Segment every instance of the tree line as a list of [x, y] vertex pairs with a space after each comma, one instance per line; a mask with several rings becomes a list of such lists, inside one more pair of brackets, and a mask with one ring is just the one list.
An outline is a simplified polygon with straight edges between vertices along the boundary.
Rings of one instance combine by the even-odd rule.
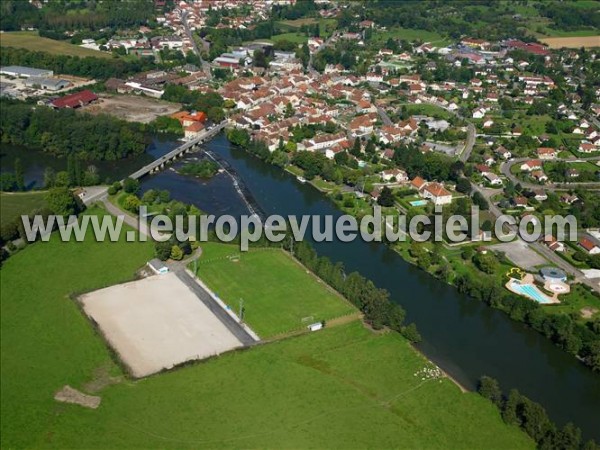
[[118, 78], [123, 78], [136, 73], [156, 68], [152, 58], [126, 59], [118, 58], [109, 59], [86, 56], [82, 58], [77, 56], [57, 55], [41, 51], [30, 51], [22, 48], [2, 47], [0, 54], [0, 66], [17, 65], [53, 70], [55, 74], [65, 74], [103, 80], [113, 77]]
[[579, 356], [582, 362], [596, 372], [600, 372], [600, 318], [583, 324], [566, 314], [553, 314], [548, 312], [536, 302], [524, 299], [503, 289], [491, 275], [465, 273], [457, 277], [454, 282], [459, 292], [466, 294], [508, 314], [512, 320], [524, 323], [545, 336], [555, 344], [571, 354]]
[[478, 386], [478, 393], [490, 401], [498, 408], [505, 423], [519, 427], [533, 439], [539, 449], [584, 450], [598, 450], [600, 447], [593, 439], [583, 443], [580, 429], [570, 422], [560, 428], [549, 418], [543, 406], [525, 396], [515, 389], [510, 390], [509, 395], [504, 394], [497, 380], [484, 375], [480, 380]]

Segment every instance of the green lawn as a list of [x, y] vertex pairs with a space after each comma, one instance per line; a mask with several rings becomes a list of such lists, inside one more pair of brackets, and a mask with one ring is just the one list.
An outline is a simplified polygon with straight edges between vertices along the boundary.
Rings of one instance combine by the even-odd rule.
[[424, 42], [429, 42], [437, 46], [441, 46], [446, 45], [452, 41], [438, 33], [420, 29], [415, 29], [398, 27], [394, 27], [385, 31], [375, 31], [373, 35], [373, 41], [385, 43], [390, 38], [408, 40], [406, 41], [420, 40]]
[[[319, 280], [309, 273], [286, 253], [278, 249], [255, 249], [241, 254], [238, 247], [216, 243], [204, 243], [202, 255], [198, 262], [198, 276], [226, 303], [237, 312], [240, 298], [244, 300], [245, 313], [244, 318], [252, 329], [263, 338], [304, 328], [311, 323], [323, 320], [329, 320], [356, 311], [353, 307]], [[227, 255], [241, 255], [239, 261], [235, 262], [227, 258]], [[302, 320], [312, 315], [312, 319]]]
[[[309, 448], [533, 448], [533, 443], [517, 428], [504, 425], [495, 406], [474, 393], [463, 394], [449, 379], [422, 379], [414, 373], [430, 365], [398, 333], [374, 334], [357, 321], [341, 326], [224, 355], [180, 369], [136, 381], [123, 378], [120, 368], [115, 365], [104, 342], [69, 296], [125, 281], [152, 255], [152, 243], [97, 243], [90, 239], [83, 243], [61, 243], [55, 234], [49, 243], [35, 243], [10, 258], [0, 270], [2, 279], [1, 326], [1, 412], [0, 447], [5, 448]], [[102, 402], [97, 411], [55, 402], [52, 396], [65, 384], [102, 397]], [[294, 262], [278, 251], [255, 252], [236, 264], [255, 262], [264, 255], [277, 262], [277, 266], [263, 265], [264, 271], [284, 277], [280, 265]], [[232, 246], [206, 245], [206, 256], [221, 257], [231, 254]], [[295, 292], [311, 292], [321, 286], [305, 280]], [[112, 374], [115, 384], [98, 384]], [[298, 279], [305, 273], [290, 269]], [[240, 276], [256, 276], [255, 271]], [[88, 213], [103, 214], [100, 209]], [[97, 381], [92, 390], [89, 381]]]
[[414, 373], [430, 365], [397, 334], [373, 334], [357, 322], [311, 334], [257, 347], [247, 351], [230, 353], [209, 361], [140, 381], [123, 383], [102, 390], [102, 406], [95, 411], [65, 405], [48, 429], [43, 442], [48, 446], [72, 448], [116, 448], [121, 447], [156, 448], [454, 448], [533, 448], [533, 444], [519, 429], [503, 424], [495, 407], [475, 393], [464, 394], [448, 379], [422, 379]]
[[443, 108], [436, 105], [426, 104], [406, 104], [401, 106], [403, 106], [409, 114], [414, 115], [423, 115], [434, 116], [439, 117], [443, 119], [449, 119], [453, 115]]
[[[559, 296], [561, 304], [547, 307], [547, 312], [559, 314], [572, 314], [580, 320], [586, 322], [600, 316], [600, 296], [582, 284], [576, 284], [571, 286], [572, 291], [568, 294]], [[597, 311], [590, 317], [585, 319], [582, 315], [582, 309], [585, 308]]]
[[[52, 397], [65, 384], [80, 386], [93, 378], [94, 371], [103, 367], [110, 372], [121, 372], [111, 360], [108, 349], [69, 295], [96, 289], [132, 279], [135, 271], [152, 257], [152, 243], [98, 243], [90, 239], [83, 242], [62, 243], [55, 233], [49, 242], [32, 244], [7, 260], [0, 271], [2, 283], [1, 320], [1, 418], [1, 448], [37, 447], [45, 443], [56, 418], [63, 408], [56, 404]], [[103, 214], [100, 209], [89, 212]]]
[[277, 42], [285, 40], [294, 43], [298, 44], [302, 44], [308, 41], [308, 37], [303, 34], [296, 32], [286, 33], [282, 34], [274, 35], [270, 38], [273, 42]]
[[60, 41], [47, 38], [41, 37], [36, 32], [23, 31], [5, 32], [0, 35], [0, 46], [24, 48], [31, 51], [43, 51], [53, 54], [75, 56], [84, 57], [89, 56], [101, 58], [112, 58], [111, 54], [95, 50], [85, 48], [72, 44], [67, 41]]
[[0, 227], [14, 220], [23, 214], [28, 214], [34, 210], [42, 208], [46, 206], [45, 196], [45, 192], [39, 191], [31, 191], [33, 192], [16, 193], [0, 192]]

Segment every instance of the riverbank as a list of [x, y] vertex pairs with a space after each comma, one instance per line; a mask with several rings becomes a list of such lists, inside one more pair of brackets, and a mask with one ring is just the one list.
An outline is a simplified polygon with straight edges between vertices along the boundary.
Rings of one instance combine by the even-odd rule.
[[[499, 264], [491, 261], [496, 267], [492, 270], [483, 270], [478, 261], [485, 259], [476, 250], [482, 243], [467, 244], [470, 249], [468, 255], [461, 249], [452, 249], [445, 246], [428, 243], [419, 244], [407, 242], [400, 242], [389, 246], [407, 262], [418, 267], [441, 281], [457, 288], [461, 293], [465, 293], [508, 315], [514, 321], [523, 323], [546, 337], [563, 350], [573, 355], [574, 359], [595, 370], [600, 371], [599, 359], [596, 354], [599, 350], [596, 344], [598, 337], [587, 325], [585, 320], [575, 321], [568, 314], [556, 314], [535, 303], [508, 292], [503, 287], [506, 281], [503, 274], [514, 265], [504, 257]], [[344, 192], [341, 188], [329, 191], [311, 180], [307, 183], [325, 195], [335, 204], [338, 209], [359, 219], [367, 213], [372, 213], [372, 204], [361, 198], [357, 198], [353, 191]], [[282, 169], [287, 173], [297, 178], [302, 174], [298, 168], [288, 165]], [[571, 323], [567, 328], [562, 322], [554, 320], [559, 316]]]

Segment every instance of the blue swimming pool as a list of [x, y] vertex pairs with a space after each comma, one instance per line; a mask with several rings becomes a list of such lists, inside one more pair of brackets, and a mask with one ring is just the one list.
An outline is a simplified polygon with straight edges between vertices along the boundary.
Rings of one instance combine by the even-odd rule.
[[542, 304], [548, 304], [552, 301], [545, 295], [536, 287], [530, 284], [520, 284], [517, 280], [512, 280], [510, 284], [511, 289], [520, 294], [530, 299]]
[[427, 204], [427, 200], [417, 200], [409, 202], [411, 206], [425, 206]]

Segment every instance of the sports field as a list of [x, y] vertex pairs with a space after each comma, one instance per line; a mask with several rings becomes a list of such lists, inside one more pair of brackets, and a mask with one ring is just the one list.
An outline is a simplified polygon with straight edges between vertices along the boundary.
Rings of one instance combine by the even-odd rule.
[[67, 41], [60, 41], [39, 36], [37, 32], [23, 31], [17, 31], [13, 32], [5, 32], [0, 35], [0, 46], [23, 48], [32, 51], [41, 51], [53, 54], [84, 57], [89, 56], [101, 58], [112, 58], [111, 54], [82, 47], [72, 44]]
[[[0, 448], [8, 448], [288, 448], [533, 448], [533, 443], [517, 428], [504, 425], [495, 407], [476, 394], [464, 394], [448, 379], [439, 379], [434, 372], [422, 372], [426, 368], [433, 369], [399, 334], [374, 334], [357, 321], [306, 335], [266, 344], [137, 381], [127, 380], [112, 360], [103, 340], [94, 330], [71, 296], [131, 279], [135, 270], [152, 256], [151, 243], [97, 243], [90, 239], [83, 243], [60, 243], [54, 234], [51, 242], [33, 244], [9, 259], [2, 268], [1, 337], [1, 399]], [[66, 384], [102, 398], [100, 407], [94, 410], [53, 401], [52, 396]], [[214, 256], [229, 254], [222, 246], [212, 252]], [[287, 277], [281, 268], [279, 276]]]
[[46, 205], [45, 196], [46, 192], [36, 191], [32, 192], [16, 193], [0, 192], [0, 226], [3, 226], [23, 214], [28, 214], [34, 210], [42, 208]]
[[[238, 312], [240, 298], [244, 303], [244, 320], [262, 339], [303, 328], [312, 323], [323, 320], [328, 320], [354, 312], [354, 307], [347, 302], [280, 249], [254, 249], [240, 254], [238, 247], [215, 243], [204, 243], [202, 247], [203, 251], [197, 266], [197, 274], [224, 302]], [[242, 254], [240, 258], [233, 260], [229, 256]]]

